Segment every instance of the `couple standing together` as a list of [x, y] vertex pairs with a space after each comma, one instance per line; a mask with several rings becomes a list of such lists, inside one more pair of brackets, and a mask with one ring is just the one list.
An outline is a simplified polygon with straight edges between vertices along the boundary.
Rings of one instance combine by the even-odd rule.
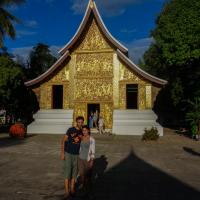
[[78, 174], [80, 177], [81, 184], [80, 186], [84, 188], [89, 180], [93, 166], [94, 159], [95, 155], [95, 140], [90, 135], [90, 129], [88, 126], [84, 125], [84, 117], [80, 116], [76, 118], [76, 126], [72, 127], [68, 129], [65, 136], [63, 137], [61, 145], [61, 158], [64, 162], [64, 166], [65, 186], [65, 198], [69, 197], [71, 195], [75, 195], [75, 187], [77, 180]]

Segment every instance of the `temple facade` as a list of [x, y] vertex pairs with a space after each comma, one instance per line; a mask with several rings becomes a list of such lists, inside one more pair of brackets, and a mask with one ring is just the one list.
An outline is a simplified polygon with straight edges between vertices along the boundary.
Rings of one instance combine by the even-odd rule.
[[35, 92], [40, 106], [40, 110], [49, 112], [50, 113], [62, 111], [70, 111], [72, 116], [72, 122], [78, 116], [84, 116], [87, 122], [91, 112], [98, 111], [103, 118], [105, 122], [106, 129], [112, 130], [114, 125], [114, 111], [135, 112], [146, 112], [151, 111], [158, 92], [167, 82], [151, 75], [144, 71], [132, 62], [128, 56], [128, 50], [110, 34], [103, 22], [94, 1], [90, 0], [82, 22], [73, 38], [59, 52], [61, 56], [57, 61], [50, 69], [40, 76], [32, 80], [25, 83], [27, 87], [31, 88]]

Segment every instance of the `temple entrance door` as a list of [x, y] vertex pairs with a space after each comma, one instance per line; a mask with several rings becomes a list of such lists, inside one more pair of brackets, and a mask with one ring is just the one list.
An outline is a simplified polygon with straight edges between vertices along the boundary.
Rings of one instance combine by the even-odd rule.
[[126, 100], [127, 106], [126, 104], [127, 109], [138, 109], [138, 85], [136, 84], [127, 84], [126, 87]]
[[[100, 111], [100, 104], [88, 104], [87, 111], [87, 123], [89, 127], [93, 127], [91, 125], [90, 117], [92, 113], [93, 115], [97, 110], [99, 115]], [[93, 126], [95, 129], [95, 122]]]
[[63, 85], [53, 85], [52, 92], [52, 97], [53, 95], [52, 100], [52, 108], [55, 109], [63, 109]]

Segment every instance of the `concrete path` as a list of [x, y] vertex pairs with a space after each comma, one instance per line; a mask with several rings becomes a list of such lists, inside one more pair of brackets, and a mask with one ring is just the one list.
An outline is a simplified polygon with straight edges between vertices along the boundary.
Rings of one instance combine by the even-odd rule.
[[[91, 191], [90, 198], [100, 200], [145, 200], [166, 200], [170, 199], [181, 200], [186, 199], [195, 200], [200, 199], [200, 142], [194, 141], [186, 137], [177, 135], [169, 130], [165, 130], [165, 136], [156, 142], [142, 142], [140, 137], [132, 136], [105, 136], [93, 135], [96, 139], [96, 157], [93, 181], [93, 187]], [[5, 134], [0, 134], [0, 200], [36, 200], [53, 199], [58, 200], [62, 198], [64, 192], [62, 170], [62, 162], [60, 159], [60, 141], [62, 136], [58, 135], [34, 135], [30, 136], [24, 140], [15, 140], [11, 139]]]

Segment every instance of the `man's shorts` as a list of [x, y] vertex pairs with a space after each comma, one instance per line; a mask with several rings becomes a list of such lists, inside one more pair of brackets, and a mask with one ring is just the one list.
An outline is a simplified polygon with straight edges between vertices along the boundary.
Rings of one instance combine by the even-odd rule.
[[78, 174], [78, 155], [76, 155], [70, 154], [65, 152], [64, 168], [64, 175], [65, 179], [69, 179], [69, 180], [73, 178], [76, 179]]

